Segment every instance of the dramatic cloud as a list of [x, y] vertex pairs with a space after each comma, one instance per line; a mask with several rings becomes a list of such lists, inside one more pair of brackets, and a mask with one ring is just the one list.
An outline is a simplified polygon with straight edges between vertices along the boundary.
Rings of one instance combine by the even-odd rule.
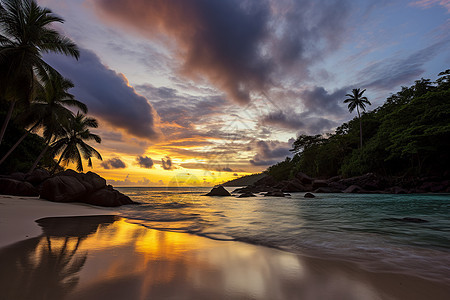
[[290, 139], [287, 143], [283, 143], [278, 141], [257, 141], [256, 146], [257, 153], [250, 162], [252, 165], [259, 166], [266, 166], [271, 165], [283, 160], [287, 157], [293, 155], [289, 150], [294, 140]]
[[145, 97], [137, 94], [133, 88], [129, 86], [126, 78], [121, 74], [117, 73], [103, 65], [97, 55], [88, 50], [81, 49], [81, 55], [79, 61], [59, 55], [47, 55], [46, 60], [50, 65], [58, 70], [61, 74], [74, 82], [75, 86], [71, 92], [75, 95], [77, 99], [85, 103], [89, 109], [89, 113], [103, 120], [111, 125], [122, 129], [134, 136], [145, 139], [153, 139], [157, 138], [157, 131], [155, 127], [155, 119], [156, 113]]
[[105, 161], [104, 161], [100, 164], [103, 168], [108, 169], [119, 169], [126, 168], [126, 164], [119, 158], [117, 157], [115, 158], [109, 159]]
[[344, 99], [346, 94], [349, 92], [349, 88], [345, 87], [338, 90], [332, 93], [330, 93], [322, 87], [316, 87], [312, 89], [302, 92], [300, 96], [303, 104], [306, 110], [310, 113], [315, 113], [324, 115], [342, 116], [345, 112], [341, 105]]
[[247, 1], [233, 0], [175, 0], [171, 1], [159, 0], [91, 0], [99, 15], [110, 22], [121, 24], [151, 39], [162, 39], [161, 34], [172, 38], [176, 43], [175, 51], [183, 61], [182, 73], [195, 79], [203, 75], [212, 83], [227, 93], [230, 98], [240, 103], [248, 103], [252, 92], [265, 91], [278, 82], [289, 71], [301, 69], [302, 77], [307, 76], [309, 65], [325, 53], [339, 47], [349, 13], [347, 1], [343, 0], [328, 1], [319, 5], [309, 0], [287, 1], [251, 0]]
[[138, 156], [136, 159], [136, 160], [138, 164], [141, 168], [152, 168], [154, 164], [153, 160], [149, 157], [145, 156]]
[[425, 70], [424, 65], [437, 55], [440, 51], [444, 51], [447, 49], [450, 42], [450, 38], [448, 38], [432, 45], [417, 51], [405, 57], [396, 57], [390, 58], [374, 63], [363, 69], [360, 73], [360, 77], [366, 79], [358, 85], [366, 88], [374, 88], [382, 90], [390, 90], [397, 86], [411, 81], [417, 79]]
[[304, 127], [305, 123], [301, 121], [301, 117], [298, 115], [290, 113], [289, 115], [281, 111], [276, 111], [278, 112], [273, 112], [263, 116], [262, 115], [261, 122], [264, 125], [275, 126], [287, 129], [298, 130], [303, 127]]
[[171, 170], [173, 169], [172, 162], [171, 158], [167, 156], [165, 157], [167, 158], [162, 158], [161, 161], [161, 166], [162, 166], [164, 170]]

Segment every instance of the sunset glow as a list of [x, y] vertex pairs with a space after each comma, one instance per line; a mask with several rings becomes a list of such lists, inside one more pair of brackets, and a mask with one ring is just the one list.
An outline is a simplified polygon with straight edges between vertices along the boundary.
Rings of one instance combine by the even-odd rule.
[[71, 79], [76, 86], [70, 92], [89, 107], [89, 115], [97, 119], [101, 125], [94, 132], [102, 137], [102, 143], [94, 146], [102, 155], [104, 161], [94, 160], [93, 171], [104, 177], [115, 186], [211, 186], [245, 175], [261, 171], [291, 155], [292, 142], [301, 134], [322, 134], [333, 131], [340, 124], [353, 118], [343, 103], [345, 94], [355, 87], [365, 88], [373, 110], [401, 86], [410, 86], [418, 77], [433, 78], [450, 65], [449, 46], [449, 1], [394, 1], [384, 2], [335, 0], [324, 3], [309, 1], [268, 1], [132, 0], [39, 0], [39, 4], [48, 7], [66, 20], [57, 28], [77, 44], [82, 52], [78, 62], [69, 57], [48, 54], [43, 58], [64, 76]]

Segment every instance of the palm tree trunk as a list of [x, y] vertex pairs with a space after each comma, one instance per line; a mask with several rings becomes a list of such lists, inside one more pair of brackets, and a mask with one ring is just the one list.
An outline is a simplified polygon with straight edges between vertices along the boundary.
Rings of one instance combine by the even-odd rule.
[[360, 131], [360, 147], [362, 150], [362, 143], [363, 145], [362, 138], [362, 125], [360, 113], [357, 105], [358, 119], [359, 117]]
[[0, 161], [0, 166], [6, 159], [18, 146], [25, 138], [38, 124], [36, 122], [36, 124], [24, 133], [24, 134], [11, 148], [3, 157]]
[[41, 152], [35, 161], [33, 165], [28, 172], [28, 173], [32, 173], [37, 166], [40, 161], [48, 149], [49, 148], [50, 140], [49, 138], [48, 140], [45, 147]]
[[0, 145], [1, 145], [5, 132], [12, 115], [12, 113], [14, 109], [15, 103], [17, 101], [12, 101], [9, 107], [9, 109], [6, 116], [1, 129], [0, 134]]
[[61, 155], [57, 163], [53, 169], [51, 173], [52, 176], [55, 172], [57, 168], [60, 164], [60, 162], [61, 162], [64, 155], [65, 149], [62, 154], [61, 152]]

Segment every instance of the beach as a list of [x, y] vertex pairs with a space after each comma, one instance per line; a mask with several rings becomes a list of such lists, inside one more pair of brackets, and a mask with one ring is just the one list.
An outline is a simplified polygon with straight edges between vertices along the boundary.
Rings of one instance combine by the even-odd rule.
[[54, 203], [34, 198], [0, 196], [0, 261], [2, 267], [0, 273], [0, 299], [447, 299], [450, 294], [450, 285], [405, 274], [371, 272], [361, 269], [354, 263], [299, 255], [272, 248], [233, 241], [219, 241], [190, 234], [149, 229], [116, 215], [114, 209], [104, 209], [80, 204]]

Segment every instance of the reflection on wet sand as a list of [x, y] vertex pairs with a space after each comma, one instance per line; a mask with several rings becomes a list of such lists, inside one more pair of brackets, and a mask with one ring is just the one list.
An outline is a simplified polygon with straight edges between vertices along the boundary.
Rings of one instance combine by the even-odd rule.
[[435, 299], [445, 299], [450, 287], [404, 275], [368, 273], [348, 264], [305, 258], [282, 251], [235, 242], [216, 241], [187, 234], [151, 230], [114, 216], [84, 217], [45, 218], [37, 222], [43, 229], [43, 236], [20, 242], [0, 250], [0, 299], [224, 299], [374, 299], [397, 298], [420, 299], [428, 295]]

